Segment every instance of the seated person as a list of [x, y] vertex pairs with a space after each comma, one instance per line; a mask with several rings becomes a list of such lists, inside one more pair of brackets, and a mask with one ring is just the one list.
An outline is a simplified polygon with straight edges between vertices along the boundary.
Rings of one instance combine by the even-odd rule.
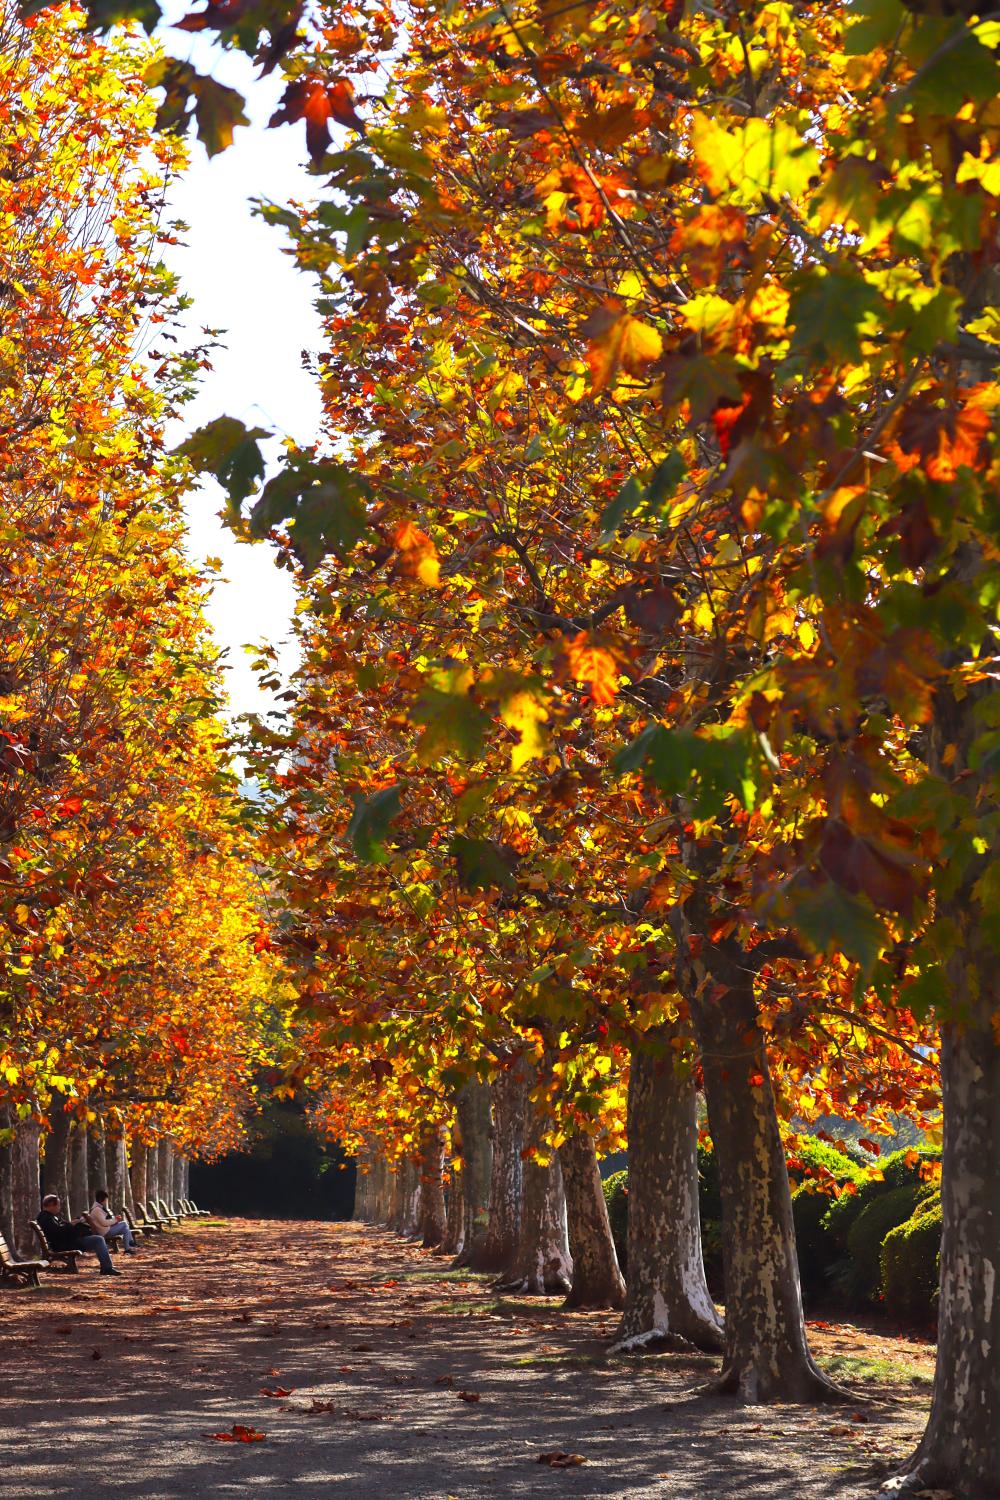
[[126, 1253], [132, 1253], [136, 1248], [135, 1242], [130, 1226], [123, 1216], [116, 1216], [109, 1210], [108, 1203], [109, 1194], [106, 1188], [100, 1188], [95, 1195], [95, 1200], [86, 1216], [96, 1232], [102, 1235], [105, 1239], [122, 1238]]
[[49, 1246], [53, 1251], [76, 1249], [90, 1252], [96, 1255], [100, 1264], [101, 1274], [112, 1275], [120, 1274], [112, 1263], [110, 1252], [103, 1236], [95, 1233], [89, 1223], [78, 1221], [70, 1225], [60, 1214], [60, 1200], [57, 1194], [48, 1194], [43, 1198], [41, 1208], [36, 1221], [41, 1229]]

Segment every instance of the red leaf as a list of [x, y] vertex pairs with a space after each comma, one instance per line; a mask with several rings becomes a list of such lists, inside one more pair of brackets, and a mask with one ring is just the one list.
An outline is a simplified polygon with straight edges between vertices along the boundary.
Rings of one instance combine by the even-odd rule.
[[354, 109], [353, 88], [348, 80], [340, 80], [330, 83], [314, 76], [290, 82], [278, 107], [268, 123], [270, 127], [305, 119], [307, 146], [313, 160], [322, 159], [331, 144], [330, 120], [364, 133], [364, 124]]
[[295, 1388], [284, 1388], [279, 1386], [272, 1388], [261, 1388], [260, 1395], [270, 1398], [281, 1398], [286, 1397], [293, 1393]]
[[261, 1442], [266, 1439], [266, 1434], [262, 1433], [251, 1427], [235, 1423], [229, 1432], [204, 1433], [203, 1438], [223, 1442], [240, 1442], [244, 1443]]
[[469, 1390], [460, 1390], [457, 1394], [458, 1398], [469, 1403], [476, 1403], [480, 1401], [481, 1397], [480, 1393]]

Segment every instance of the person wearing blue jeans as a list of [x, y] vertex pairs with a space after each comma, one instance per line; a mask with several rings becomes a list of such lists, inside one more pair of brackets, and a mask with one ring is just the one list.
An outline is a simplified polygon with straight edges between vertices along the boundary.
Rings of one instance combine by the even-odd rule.
[[95, 1196], [95, 1201], [86, 1216], [96, 1232], [103, 1236], [105, 1240], [120, 1238], [123, 1242], [126, 1253], [132, 1254], [136, 1248], [135, 1240], [127, 1220], [123, 1217], [117, 1217], [108, 1209], [108, 1190], [100, 1187]]
[[58, 1195], [48, 1194], [42, 1201], [42, 1205], [36, 1221], [42, 1230], [47, 1242], [52, 1250], [62, 1250], [77, 1249], [95, 1254], [99, 1262], [101, 1274], [110, 1275], [121, 1274], [113, 1265], [108, 1246], [103, 1236], [93, 1232], [89, 1225], [79, 1221], [70, 1225], [59, 1215], [60, 1201]]

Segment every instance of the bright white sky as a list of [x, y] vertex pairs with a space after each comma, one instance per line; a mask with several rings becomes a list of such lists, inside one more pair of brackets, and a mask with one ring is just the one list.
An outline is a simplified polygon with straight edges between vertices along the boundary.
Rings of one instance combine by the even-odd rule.
[[[302, 124], [267, 130], [266, 123], [282, 90], [281, 79], [258, 80], [248, 59], [221, 55], [201, 39], [165, 29], [166, 49], [245, 94], [250, 127], [236, 130], [233, 146], [210, 160], [192, 133], [190, 170], [171, 187], [168, 216], [187, 222], [186, 248], [169, 249], [167, 259], [193, 303], [186, 320], [196, 336], [202, 327], [222, 329], [225, 348], [216, 351], [213, 370], [205, 373], [199, 396], [184, 411], [189, 431], [224, 413], [306, 443], [315, 437], [321, 415], [316, 383], [301, 369], [301, 352], [320, 348], [320, 324], [312, 306], [315, 284], [283, 253], [284, 235], [252, 215], [249, 201], [257, 196], [280, 202], [314, 197], [316, 184], [304, 170], [305, 148]], [[242, 644], [264, 640], [276, 646], [288, 638], [294, 599], [289, 573], [275, 567], [271, 548], [238, 543], [218, 518], [224, 492], [209, 478], [187, 503], [192, 558], [221, 557], [224, 567], [207, 611], [218, 642], [226, 652], [226, 683], [233, 713], [264, 712], [274, 706], [269, 694], [260, 692]], [[191, 4], [169, 5], [170, 17], [186, 14]], [[174, 430], [167, 435], [171, 446], [182, 440], [185, 432]], [[295, 658], [287, 647], [281, 658], [286, 671]]]

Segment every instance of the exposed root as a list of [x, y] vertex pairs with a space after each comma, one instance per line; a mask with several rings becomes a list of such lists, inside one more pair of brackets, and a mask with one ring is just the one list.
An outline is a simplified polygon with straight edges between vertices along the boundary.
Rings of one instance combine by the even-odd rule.
[[776, 1402], [809, 1405], [857, 1404], [861, 1398], [856, 1394], [830, 1381], [811, 1363], [808, 1368], [778, 1380], [764, 1376], [752, 1366], [740, 1368], [726, 1366], [716, 1378], [692, 1390], [691, 1394], [706, 1397], [733, 1397], [747, 1405], [764, 1405]]
[[660, 1328], [653, 1328], [646, 1331], [625, 1337], [612, 1344], [608, 1350], [608, 1355], [626, 1355], [644, 1353], [688, 1353], [699, 1352], [696, 1345], [689, 1340], [679, 1335]]

